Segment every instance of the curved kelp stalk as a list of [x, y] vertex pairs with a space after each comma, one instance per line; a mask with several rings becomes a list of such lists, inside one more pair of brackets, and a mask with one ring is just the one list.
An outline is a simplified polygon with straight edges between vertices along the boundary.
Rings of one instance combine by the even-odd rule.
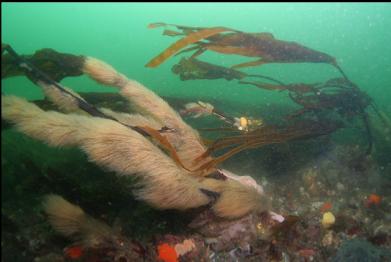
[[168, 141], [166, 137], [162, 136], [160, 132], [150, 127], [146, 126], [140, 127], [140, 126], [138, 127], [142, 130], [156, 141], [157, 141], [159, 146], [163, 148], [170, 156], [175, 162], [177, 165], [190, 172], [196, 171], [190, 169], [184, 165], [180, 159], [177, 153], [177, 152], [170, 142]]
[[367, 136], [368, 144], [367, 150], [366, 151], [366, 155], [368, 155], [371, 153], [373, 146], [373, 138], [372, 133], [369, 122], [368, 114], [363, 110], [362, 109], [361, 115], [362, 121], [363, 121]]
[[379, 118], [385, 127], [391, 130], [391, 120], [383, 111], [379, 110], [377, 106], [374, 101], [371, 104], [372, 107], [376, 114]]

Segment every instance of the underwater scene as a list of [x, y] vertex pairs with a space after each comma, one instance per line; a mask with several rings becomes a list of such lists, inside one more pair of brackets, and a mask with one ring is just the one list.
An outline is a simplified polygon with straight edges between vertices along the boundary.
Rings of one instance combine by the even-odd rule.
[[188, 261], [327, 261], [338, 262], [391, 261], [391, 4], [387, 3], [1, 3], [2, 67], [2, 128], [1, 145], [2, 177], [2, 206], [1, 261], [63, 262], [68, 261], [107, 262], [152, 261], [165, 262]]

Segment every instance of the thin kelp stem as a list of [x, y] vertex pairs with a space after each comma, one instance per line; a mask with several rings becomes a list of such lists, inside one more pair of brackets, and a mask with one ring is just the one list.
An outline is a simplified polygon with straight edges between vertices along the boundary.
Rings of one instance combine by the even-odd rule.
[[258, 138], [262, 135], [259, 133], [251, 132], [253, 133], [246, 134], [239, 136], [234, 136], [218, 139], [209, 147], [207, 151], [198, 158], [197, 157], [196, 161], [208, 156], [209, 155], [213, 152], [220, 149], [234, 146], [238, 144], [249, 143], [257, 138]]
[[346, 80], [350, 82], [349, 78], [347, 76], [339, 65], [335, 63], [336, 64], [333, 64], [336, 69], [337, 67], [337, 69]]
[[250, 77], [254, 77], [266, 79], [276, 83], [280, 85], [286, 85], [286, 84], [278, 80], [268, 76], [257, 74], [249, 74], [246, 76]]
[[213, 153], [221, 149], [228, 148], [234, 146], [236, 146], [222, 155], [211, 160], [205, 163], [196, 170], [197, 171], [205, 169], [209, 169], [214, 167], [236, 154], [247, 149], [257, 148], [266, 145], [277, 144], [300, 139], [310, 138], [330, 133], [336, 129], [332, 126], [325, 126], [321, 123], [307, 122], [300, 122], [284, 128], [273, 126], [266, 127], [255, 130], [249, 134], [245, 134], [241, 136], [228, 137], [217, 140], [201, 155], [194, 161], [200, 161], [208, 157]]
[[223, 121], [229, 124], [230, 125], [234, 125], [235, 121], [236, 120], [232, 117], [228, 116], [222, 112], [214, 108], [213, 107], [212, 114], [216, 116]]
[[141, 129], [150, 136], [157, 140], [157, 141], [161, 147], [167, 151], [172, 159], [180, 166], [186, 170], [190, 172], [192, 172], [192, 170], [191, 170], [184, 165], [180, 159], [175, 149], [172, 145], [167, 139], [167, 138], [163, 136], [156, 130], [147, 126], [142, 126], [144, 127], [138, 127]]
[[237, 128], [229, 127], [218, 127], [214, 128], [197, 128], [197, 130], [202, 131], [215, 132], [213, 131], [224, 132], [239, 132]]
[[255, 140], [251, 142], [245, 143], [242, 145], [236, 147], [224, 154], [207, 162], [197, 169], [196, 171], [207, 170], [212, 168], [223, 162], [234, 155], [241, 152], [242, 151], [251, 148], [255, 148], [259, 147], [263, 145], [281, 143], [285, 141], [286, 140], [281, 138], [277, 138], [275, 139], [267, 139]]
[[246, 144], [243, 145], [239, 146], [231, 150], [225, 154], [221, 156], [211, 160], [207, 162], [201, 166], [195, 171], [198, 171], [207, 170], [212, 168], [216, 166], [220, 163], [224, 161], [233, 155], [240, 152], [248, 147], [247, 146]]
[[373, 138], [371, 130], [369, 123], [369, 119], [367, 113], [362, 109], [361, 115], [366, 132], [367, 136], [368, 143], [368, 147], [366, 151], [366, 155], [369, 155], [371, 153], [373, 145]]
[[391, 121], [389, 117], [382, 111], [378, 109], [377, 105], [373, 102], [372, 101], [371, 105], [375, 112], [382, 122], [384, 126], [385, 126], [390, 129], [391, 129]]

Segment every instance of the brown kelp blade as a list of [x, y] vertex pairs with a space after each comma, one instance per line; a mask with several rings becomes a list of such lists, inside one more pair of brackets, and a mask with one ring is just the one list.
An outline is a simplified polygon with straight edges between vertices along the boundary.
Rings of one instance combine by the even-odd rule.
[[146, 67], [156, 67], [165, 61], [172, 56], [181, 49], [189, 45], [211, 36], [216, 35], [216, 34], [228, 31], [235, 31], [233, 30], [228, 28], [222, 27], [215, 27], [213, 28], [209, 28], [198, 31], [190, 34], [179, 40], [170, 46], [160, 54], [154, 58], [149, 62], [146, 65]]
[[176, 53], [174, 56], [177, 56], [186, 52], [188, 52], [200, 49], [200, 46], [199, 45], [195, 45], [195, 46], [190, 47], [182, 50], [182, 51]]
[[152, 128], [147, 126], [142, 126], [144, 127], [138, 127], [148, 134], [158, 142], [160, 146], [167, 151], [172, 159], [180, 166], [186, 170], [190, 172], [192, 172], [192, 170], [188, 169], [181, 161], [175, 149], [164, 136], [163, 136], [156, 130]]

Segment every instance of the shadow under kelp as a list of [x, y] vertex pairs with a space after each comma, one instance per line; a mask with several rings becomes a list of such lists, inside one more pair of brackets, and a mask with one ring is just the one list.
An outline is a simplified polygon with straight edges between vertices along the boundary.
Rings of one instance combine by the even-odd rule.
[[258, 178], [272, 176], [284, 176], [288, 177], [304, 166], [308, 165], [312, 160], [322, 155], [333, 147], [333, 143], [330, 136], [327, 136], [303, 141], [296, 141], [282, 144], [268, 145], [258, 149], [249, 150], [232, 157], [224, 163], [224, 168], [243, 174], [248, 174]]

